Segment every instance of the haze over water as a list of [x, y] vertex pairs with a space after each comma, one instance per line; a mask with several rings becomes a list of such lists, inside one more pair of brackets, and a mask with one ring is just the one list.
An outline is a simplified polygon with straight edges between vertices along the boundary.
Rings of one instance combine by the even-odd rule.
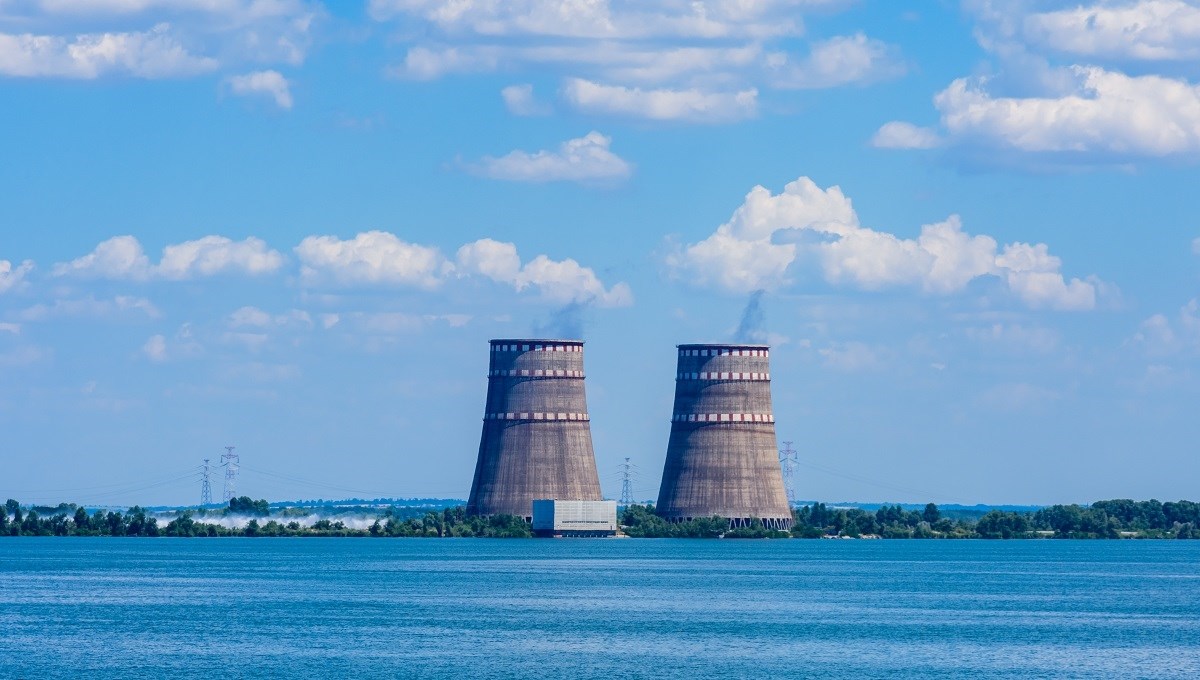
[[0, 677], [178, 678], [187, 677], [933, 677], [1179, 677], [1200, 675], [1200, 543], [1182, 541], [823, 541], [290, 539], [143, 540], [109, 539], [23, 539], [4, 542], [0, 565]]

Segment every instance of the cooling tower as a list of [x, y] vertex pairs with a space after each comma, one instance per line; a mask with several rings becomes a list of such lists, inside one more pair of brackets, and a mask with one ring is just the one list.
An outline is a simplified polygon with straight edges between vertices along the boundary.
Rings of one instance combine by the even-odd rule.
[[531, 519], [533, 499], [602, 500], [602, 496], [595, 463], [584, 387], [583, 342], [574, 340], [492, 339], [489, 378], [481, 441], [467, 512], [480, 515], [510, 514]]
[[790, 529], [792, 521], [780, 467], [771, 402], [768, 346], [758, 345], [692, 344], [678, 346], [678, 368], [671, 432], [657, 507], [658, 514], [670, 521], [685, 521], [693, 518], [719, 516], [730, 519], [731, 527], [747, 526], [760, 519], [768, 528]]

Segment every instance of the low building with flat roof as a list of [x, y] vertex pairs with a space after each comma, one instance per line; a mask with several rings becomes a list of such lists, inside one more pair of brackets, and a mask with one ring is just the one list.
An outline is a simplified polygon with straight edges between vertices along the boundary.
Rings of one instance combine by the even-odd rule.
[[553, 537], [598, 537], [615, 536], [618, 532], [616, 501], [538, 499], [532, 501], [532, 516], [531, 529], [536, 536]]

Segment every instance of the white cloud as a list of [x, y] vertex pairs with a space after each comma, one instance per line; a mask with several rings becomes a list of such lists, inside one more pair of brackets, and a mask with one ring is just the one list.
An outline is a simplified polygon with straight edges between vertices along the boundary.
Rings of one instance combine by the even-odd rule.
[[667, 263], [675, 276], [695, 285], [710, 286], [737, 293], [782, 289], [790, 284], [789, 269], [811, 263], [819, 267], [827, 283], [871, 290], [910, 285], [930, 294], [945, 295], [960, 292], [979, 277], [994, 277], [1029, 307], [1069, 310], [1090, 309], [1096, 306], [1097, 282], [1063, 278], [1060, 258], [1050, 255], [1045, 244], [1012, 243], [1000, 249], [991, 236], [966, 234], [957, 215], [943, 222], [925, 225], [915, 240], [861, 226], [849, 199], [836, 186], [823, 190], [807, 177], [800, 177], [777, 195], [760, 186], [752, 189], [730, 219], [705, 240], [685, 246], [668, 256]]
[[10, 290], [14, 290], [24, 285], [24, 278], [34, 267], [34, 263], [30, 260], [26, 260], [14, 267], [11, 261], [5, 260], [0, 260], [0, 294], [6, 293]]
[[449, 34], [471, 34], [500, 37], [509, 36], [603, 39], [636, 39], [673, 37], [707, 39], [753, 38], [758, 39], [799, 34], [803, 29], [797, 12], [807, 6], [829, 6], [849, 3], [826, 0], [766, 0], [753, 2], [683, 3], [672, 0], [651, 0], [636, 3], [602, 0], [563, 3], [553, 0], [468, 1], [449, 3], [438, 0], [372, 0], [369, 5], [370, 14], [379, 21], [400, 18], [421, 19]]
[[1135, 77], [1095, 67], [1075, 67], [1070, 70], [1077, 80], [1075, 89], [1060, 96], [1018, 98], [993, 96], [985, 90], [986, 81], [957, 80], [933, 99], [941, 114], [943, 126], [951, 137], [1032, 152], [1102, 153], [1123, 156], [1150, 156], [1195, 155], [1200, 153], [1200, 88], [1180, 80], [1151, 75]]
[[23, 320], [34, 322], [57, 318], [65, 318], [88, 317], [104, 319], [110, 319], [116, 316], [136, 312], [150, 318], [158, 318], [162, 313], [146, 298], [131, 296], [117, 296], [110, 300], [96, 298], [90, 296], [82, 299], [58, 299], [52, 305], [38, 304], [21, 311], [18, 316]]
[[1158, 356], [1186, 352], [1200, 351], [1200, 300], [1192, 299], [1178, 311], [1177, 317], [1173, 320], [1162, 314], [1155, 314], [1144, 321], [1133, 338], [1133, 343], [1141, 348], [1149, 354]]
[[21, 34], [0, 33], [0, 74], [29, 77], [96, 78], [111, 74], [148, 78], [179, 77], [211, 72], [219, 67], [242, 63], [279, 62], [301, 64], [312, 39], [312, 27], [325, 13], [321, 3], [304, 0], [87, 0], [40, 0], [28, 2], [0, 2], [0, 20], [9, 26], [20, 26]]
[[1200, 255], [1200, 237], [1196, 237], [1192, 242], [1192, 250], [1193, 254]]
[[162, 334], [154, 334], [141, 346], [141, 353], [152, 362], [159, 363], [180, 359], [195, 358], [203, 353], [204, 349], [194, 337], [191, 324], [185, 323], [179, 327], [173, 338], [168, 338]]
[[629, 176], [632, 171], [631, 165], [609, 150], [611, 139], [594, 131], [582, 137], [568, 140], [562, 143], [556, 151], [541, 150], [533, 153], [517, 150], [498, 158], [486, 157], [473, 167], [474, 171], [483, 176], [500, 180], [535, 182], [564, 181], [585, 182], [621, 180]]
[[91, 79], [113, 73], [149, 79], [190, 76], [215, 70], [219, 63], [214, 59], [191, 54], [172, 33], [170, 24], [162, 23], [147, 31], [135, 32], [80, 34], [71, 39], [52, 35], [21, 34], [17, 35], [0, 33], [0, 75], [23, 77], [57, 77]]
[[5, 322], [0, 322], [0, 332], [9, 333], [15, 335], [19, 335], [21, 332], [21, 326], [20, 324]]
[[280, 109], [291, 110], [293, 102], [288, 80], [276, 70], [264, 70], [229, 77], [226, 81], [231, 92], [240, 96], [269, 96]]
[[304, 239], [295, 250], [301, 262], [302, 277], [311, 282], [329, 280], [344, 284], [364, 283], [369, 284], [385, 283], [410, 285], [430, 289], [438, 287], [453, 267], [436, 248], [406, 242], [390, 233], [379, 231], [362, 232], [350, 240], [343, 240], [335, 236], [311, 236]]
[[552, 112], [550, 107], [537, 101], [534, 97], [532, 84], [520, 84], [505, 87], [501, 91], [502, 97], [509, 112], [519, 116], [534, 116], [547, 115]]
[[150, 337], [144, 344], [142, 348], [142, 353], [152, 361], [160, 363], [166, 361], [167, 355], [166, 338], [161, 334], [157, 334]]
[[457, 268], [460, 275], [481, 275], [498, 282], [510, 285], [519, 292], [531, 287], [537, 288], [544, 299], [561, 304], [570, 303], [593, 304], [603, 307], [627, 306], [632, 304], [632, 293], [627, 284], [622, 282], [606, 289], [592, 269], [582, 266], [573, 259], [553, 260], [542, 254], [522, 266], [515, 244], [482, 239], [461, 247], [456, 254]]
[[450, 74], [457, 74], [493, 71], [499, 66], [500, 51], [490, 48], [455, 47], [436, 49], [419, 46], [408, 49], [404, 63], [388, 69], [388, 74], [398, 78], [404, 78], [414, 80], [434, 80]]
[[[733, 122], [757, 115], [759, 88], [822, 88], [870, 82], [902, 74], [905, 69], [896, 49], [860, 33], [812, 41], [806, 57], [792, 58], [785, 52], [804, 31], [803, 17], [810, 8], [827, 12], [852, 5], [854, 0], [790, 0], [691, 2], [676, 0], [562, 2], [555, 0], [470, 0], [448, 3], [438, 0], [374, 0], [369, 13], [379, 21], [396, 21], [411, 41], [403, 61], [387, 70], [395, 77], [427, 81], [454, 74], [513, 72], [559, 73], [566, 77], [562, 97], [576, 109], [595, 114], [694, 122]], [[509, 108], [521, 116], [547, 111], [533, 102], [522, 85], [505, 91]]]
[[882, 125], [872, 138], [871, 143], [875, 148], [908, 149], [926, 149], [933, 148], [939, 145], [941, 141], [936, 131], [901, 121], [892, 121]]
[[607, 114], [659, 120], [672, 120], [708, 123], [726, 122], [754, 117], [757, 112], [757, 90], [753, 88], [736, 92], [711, 92], [698, 89], [645, 89], [602, 84], [579, 78], [572, 78], [567, 81], [562, 92], [564, 99], [576, 109], [589, 113]]
[[268, 247], [262, 240], [252, 237], [239, 241], [216, 235], [166, 246], [157, 265], [151, 264], [140, 243], [135, 237], [126, 235], [111, 238], [101, 243], [90, 253], [69, 262], [56, 264], [52, 271], [55, 276], [133, 280], [165, 279], [182, 280], [227, 273], [257, 275], [275, 272], [283, 266], [284, 256]]
[[851, 84], [863, 84], [904, 75], [905, 67], [895, 49], [882, 42], [859, 33], [852, 36], [840, 36], [814, 43], [808, 56], [797, 63], [792, 63], [785, 53], [775, 53], [768, 56], [767, 64], [775, 73], [777, 87], [804, 89], [827, 88]]
[[1142, 0], [1118, 3], [1107, 2], [1030, 14], [1021, 21], [1020, 32], [1028, 42], [1045, 49], [1088, 57], [1115, 58], [1148, 61], [1195, 60], [1200, 57], [1200, 6], [1179, 0]]
[[253, 306], [244, 306], [231, 313], [228, 319], [228, 325], [232, 328], [240, 328], [244, 327], [259, 328], [298, 326], [310, 328], [314, 325], [310, 314], [306, 311], [294, 309], [286, 313], [274, 315]]
[[[991, 75], [956, 79], [933, 98], [941, 117], [939, 135], [945, 147], [959, 147], [981, 163], [1032, 164], [1042, 169], [1066, 165], [1144, 162], [1159, 159], [1200, 157], [1200, 87], [1179, 76], [1179, 62], [1192, 63], [1200, 56], [1200, 6], [1178, 0], [1095, 0], [1087, 4], [1025, 0], [964, 0], [964, 9], [976, 19], [975, 38], [993, 60], [978, 69]], [[1119, 69], [1130, 66], [1138, 70], [1133, 75]]]
[[283, 255], [271, 249], [260, 239], [252, 237], [236, 242], [226, 237], [211, 235], [199, 239], [165, 247], [161, 260], [154, 273], [159, 277], [176, 280], [227, 273], [258, 275], [272, 273], [281, 268], [284, 263]]

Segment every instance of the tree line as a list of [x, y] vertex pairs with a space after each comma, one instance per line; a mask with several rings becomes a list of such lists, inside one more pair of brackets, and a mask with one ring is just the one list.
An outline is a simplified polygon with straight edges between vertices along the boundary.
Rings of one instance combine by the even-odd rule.
[[[1022, 538], [1200, 538], [1200, 503], [1188, 501], [1167, 502], [1120, 499], [1099, 501], [1088, 506], [1053, 505], [1030, 512], [991, 510], [977, 519], [944, 517], [936, 504], [930, 503], [921, 510], [906, 510], [898, 505], [885, 505], [875, 510], [831, 507], [819, 502], [793, 509], [793, 527], [790, 532], [770, 530], [762, 525], [730, 529], [728, 520], [716, 516], [672, 524], [655, 514], [653, 505], [630, 505], [621, 514], [622, 531], [631, 537], [724, 538], [836, 537], [1017, 539]], [[309, 525], [283, 517], [272, 519], [267, 502], [243, 496], [232, 499], [227, 507], [217, 511], [201, 511], [200, 520], [190, 511], [182, 511], [164, 524], [138, 505], [123, 512], [100, 509], [91, 514], [76, 504], [25, 507], [9, 498], [0, 512], [0, 536], [169, 536], [192, 537], [248, 536], [479, 537], [516, 538], [533, 536], [529, 526], [521, 517], [502, 515], [483, 517], [467, 515], [463, 505], [415, 516], [409, 508], [389, 508], [366, 528], [353, 528], [336, 519], [321, 519]], [[229, 527], [206, 520], [211, 515], [252, 517], [244, 526]]]

